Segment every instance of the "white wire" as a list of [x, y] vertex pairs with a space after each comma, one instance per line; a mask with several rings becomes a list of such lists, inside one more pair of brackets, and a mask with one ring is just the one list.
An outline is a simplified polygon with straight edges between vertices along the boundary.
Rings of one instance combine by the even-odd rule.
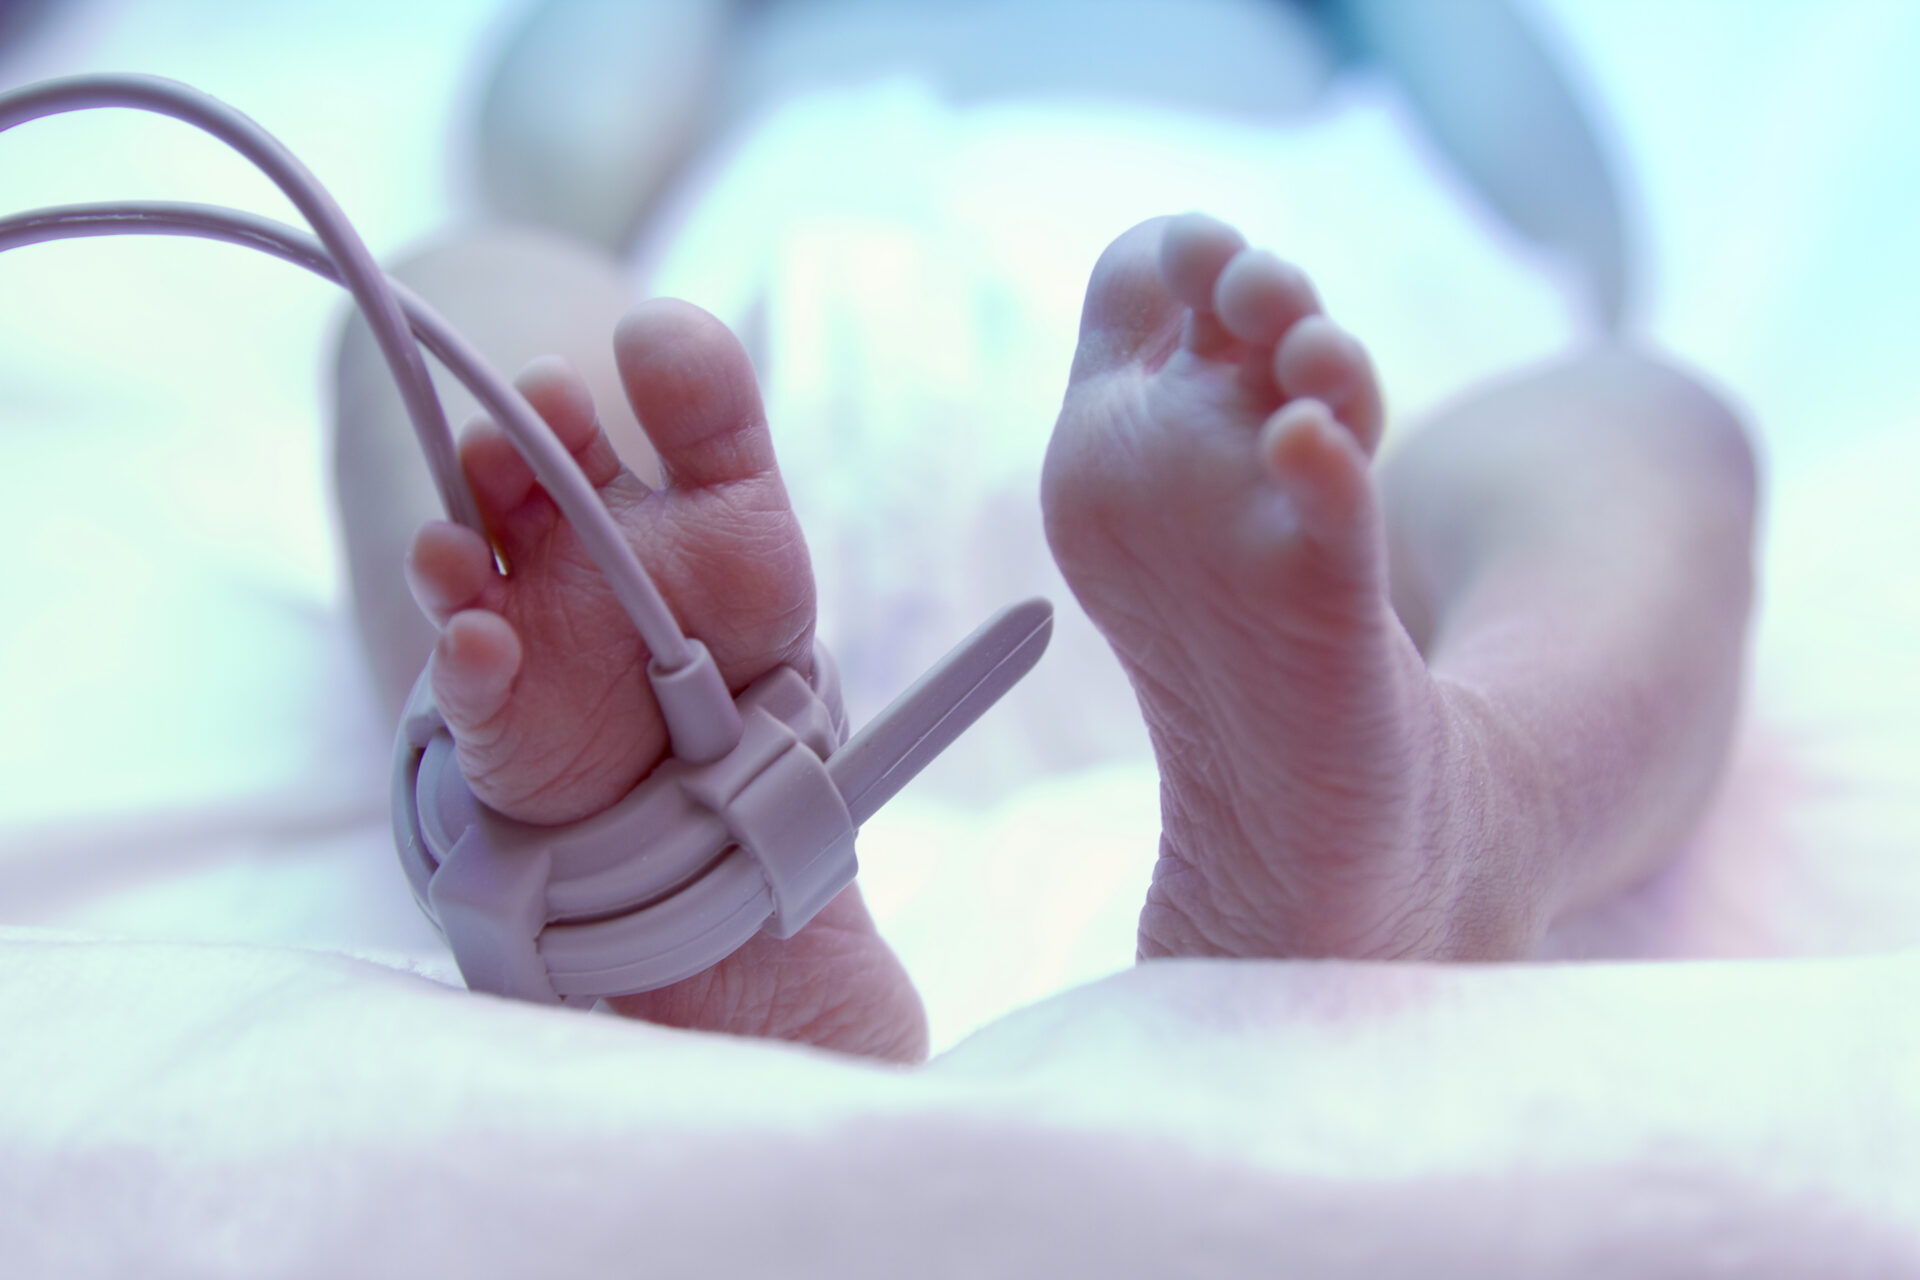
[[428, 306], [382, 273], [325, 188], [280, 144], [244, 114], [186, 85], [152, 76], [102, 75], [48, 81], [0, 95], [0, 132], [44, 116], [97, 107], [126, 107], [151, 111], [194, 124], [231, 145], [270, 176], [314, 227], [318, 239], [268, 219], [211, 206], [152, 202], [48, 208], [1, 220], [0, 249], [61, 238], [122, 234], [186, 235], [238, 243], [266, 251], [345, 285], [359, 304], [392, 371], [449, 516], [486, 536], [477, 507], [460, 471], [450, 432], [412, 333], [425, 343], [504, 429], [579, 536], [663, 671], [678, 670], [694, 659], [694, 652], [645, 569], [572, 458], [521, 395]]
[[485, 535], [478, 510], [462, 476], [447, 423], [416, 345], [411, 341], [403, 317], [369, 251], [325, 189], [282, 144], [240, 111], [187, 85], [155, 76], [128, 74], [72, 76], [39, 82], [0, 96], [0, 132], [36, 119], [79, 110], [114, 107], [151, 111], [189, 123], [218, 138], [247, 158], [279, 187], [314, 230], [369, 323], [394, 376], [445, 507], [451, 517]]

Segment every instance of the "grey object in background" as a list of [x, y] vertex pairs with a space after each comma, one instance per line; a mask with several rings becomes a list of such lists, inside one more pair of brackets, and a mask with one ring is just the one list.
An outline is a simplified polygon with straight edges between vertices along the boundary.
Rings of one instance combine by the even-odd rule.
[[1574, 87], [1541, 38], [1505, 0], [1454, 0], [1414, 4], [1401, 0], [1340, 0], [1337, 9], [1360, 49], [1391, 75], [1405, 94], [1427, 134], [1496, 215], [1521, 236], [1569, 265], [1579, 278], [1591, 317], [1604, 332], [1622, 329], [1631, 300], [1631, 263], [1624, 200], [1591, 115], [1582, 107]]
[[422, 673], [398, 732], [393, 777], [393, 834], [415, 899], [443, 932], [471, 989], [538, 1002], [589, 1005], [599, 998], [657, 989], [707, 970], [761, 931], [791, 938], [854, 879], [856, 829], [1023, 677], [1043, 655], [1051, 630], [1051, 605], [1031, 599], [1004, 610], [967, 637], [849, 743], [835, 665], [817, 644], [812, 681], [783, 666], [760, 678], [736, 699], [742, 731], [733, 750], [704, 764], [670, 757], [614, 806], [579, 822], [546, 828], [508, 820], [476, 801], [456, 765], [451, 737], [432, 703], [428, 674]]
[[549, 0], [533, 9], [494, 67], [481, 112], [478, 165], [484, 197], [503, 216], [552, 228], [616, 251], [630, 241], [684, 165], [741, 120], [808, 88], [904, 70], [921, 73], [959, 101], [1046, 95], [1145, 99], [1247, 119], [1283, 121], [1312, 107], [1343, 67], [1375, 66], [1398, 86], [1427, 136], [1493, 215], [1524, 240], [1568, 265], [1595, 328], [1619, 330], [1631, 300], [1633, 267], [1621, 192], [1597, 129], [1560, 60], [1509, 0], [879, 0]]
[[54, 9], [54, 0], [0, 0], [0, 57], [15, 43], [31, 34]]

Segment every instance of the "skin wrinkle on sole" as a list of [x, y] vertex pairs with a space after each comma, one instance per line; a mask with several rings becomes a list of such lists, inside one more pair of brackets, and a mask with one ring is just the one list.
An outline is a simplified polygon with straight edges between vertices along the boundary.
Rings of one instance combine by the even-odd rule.
[[[1711, 464], [1651, 469], [1638, 420], [1610, 431], [1609, 405], [1683, 402], [1718, 410], [1681, 378], [1611, 354], [1498, 384], [1434, 428], [1478, 442], [1514, 398], [1566, 411], [1530, 448], [1546, 462], [1527, 471], [1483, 448], [1474, 457], [1496, 463], [1466, 485], [1442, 468], [1424, 513], [1454, 520], [1450, 554], [1470, 571], [1444, 594], [1436, 571], [1412, 588], [1392, 557], [1423, 542], [1385, 511], [1368, 473], [1382, 410], [1365, 348], [1313, 309], [1286, 326], [1263, 318], [1300, 310], [1283, 298], [1253, 299], [1261, 279], [1296, 281], [1263, 257], [1240, 262], [1238, 233], [1195, 215], [1143, 225], [1114, 242], [1090, 282], [1081, 349], [1042, 479], [1048, 538], [1072, 589], [1112, 644], [1135, 687], [1162, 771], [1162, 855], [1142, 917], [1141, 954], [1366, 955], [1420, 958], [1515, 958], [1529, 954], [1593, 862], [1631, 875], [1705, 805], [1704, 787], [1642, 825], [1625, 818], [1668, 777], [1713, 772], [1715, 727], [1728, 711], [1692, 694], [1685, 661], [1737, 646], [1746, 600], [1735, 590], [1686, 656], [1638, 647], [1648, 694], [1682, 697], [1669, 716], [1595, 722], [1587, 705], [1618, 707], [1640, 677], [1596, 641], [1562, 651], [1545, 631], [1515, 633], [1529, 660], [1485, 665], [1508, 621], [1540, 615], [1608, 635], [1644, 616], [1685, 618], [1697, 596], [1660, 597], [1635, 567], [1648, 552], [1677, 556], [1672, 581], [1718, 583], [1747, 546], [1707, 547], [1688, 522], [1690, 499], [1717, 484]], [[1596, 560], [1586, 552], [1605, 528], [1581, 523], [1593, 476], [1614, 475], [1657, 516], [1642, 539]], [[1524, 553], [1544, 534], [1548, 569], [1619, 561], [1627, 572], [1547, 591]], [[1472, 655], [1491, 683], [1449, 678], [1460, 657]], [[1227, 321], [1211, 311], [1224, 273], [1233, 293]], [[1389, 470], [1403, 483], [1420, 448], [1400, 451]], [[1735, 427], [1726, 467], [1739, 472], [1744, 445]], [[1476, 576], [1519, 565], [1483, 591]], [[1422, 645], [1400, 624], [1402, 610], [1416, 622]], [[1736, 519], [1744, 489], [1733, 475]], [[1126, 315], [1102, 313], [1118, 297]]]

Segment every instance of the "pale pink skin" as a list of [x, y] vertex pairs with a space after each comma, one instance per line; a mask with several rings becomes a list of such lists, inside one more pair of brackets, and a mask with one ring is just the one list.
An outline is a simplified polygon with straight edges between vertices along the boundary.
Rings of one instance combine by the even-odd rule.
[[[414, 598], [442, 631], [433, 656], [433, 694], [455, 737], [461, 766], [478, 798], [523, 822], [562, 823], [591, 815], [625, 794], [667, 753], [666, 731], [643, 675], [649, 654], [579, 541], [498, 427], [481, 421], [460, 442], [464, 468], [508, 573], [499, 573], [486, 542], [462, 526], [436, 522], [420, 530], [407, 561]], [[535, 361], [516, 383], [573, 454], [648, 567], [683, 628], [705, 641], [735, 692], [780, 664], [810, 671], [816, 601], [809, 557], [778, 472], [755, 377], [744, 349], [720, 322], [689, 304], [659, 299], [634, 310], [615, 331], [616, 363], [630, 401], [657, 453], [664, 485], [652, 490], [616, 457], [580, 376], [558, 358]], [[665, 989], [610, 1001], [618, 1012], [664, 1024], [796, 1040], [907, 1063], [925, 1057], [928, 1027], [919, 997], [865, 910], [857, 886], [846, 890], [793, 939], [781, 943], [761, 935], [708, 972]]]
[[1140, 927], [1140, 955], [1524, 958], [1557, 916], [1635, 881], [1675, 853], [1703, 810], [1722, 766], [1738, 693], [1750, 596], [1754, 468], [1740, 425], [1709, 393], [1649, 358], [1606, 349], [1481, 391], [1434, 420], [1370, 479], [1383, 422], [1380, 393], [1364, 348], [1325, 317], [1305, 276], [1203, 215], [1136, 226], [1108, 249], [1092, 276], [1071, 383], [1047, 458], [1042, 491], [1049, 541], [1069, 583], [1127, 667], [1151, 732], [1162, 776], [1163, 847]]
[[[1442, 415], [1372, 476], [1385, 413], [1365, 348], [1325, 318], [1307, 278], [1214, 220], [1194, 215], [1142, 224], [1116, 241], [1094, 270], [1066, 401], [1044, 468], [1047, 537], [1073, 589], [1126, 665], [1151, 730], [1163, 782], [1163, 852], [1140, 924], [1140, 955], [1521, 958], [1557, 917], [1638, 879], [1678, 849], [1717, 780], [1736, 702], [1749, 597], [1754, 474], [1741, 428], [1710, 394], [1644, 356], [1604, 351], [1497, 386]], [[565, 523], [495, 427], [470, 429], [462, 457], [508, 574], [477, 535], [444, 523], [421, 530], [408, 562], [415, 598], [440, 629], [432, 682], [476, 794], [508, 815], [543, 824], [581, 818], [615, 801], [665, 754], [666, 737], [642, 676], [647, 653]], [[615, 458], [581, 380], [561, 361], [536, 361], [519, 383], [597, 485], [689, 632], [705, 640], [735, 690], [779, 663], [807, 669], [815, 614], [809, 559], [779, 476], [751, 365], [731, 333], [696, 307], [657, 300], [631, 314], [615, 335], [619, 374], [660, 459], [665, 486], [652, 491]], [[781, 1037], [904, 1062], [925, 1056], [927, 1023], [912, 985], [851, 888], [791, 942], [759, 938], [712, 971], [663, 991], [614, 1001], [620, 1012], [680, 1026]]]

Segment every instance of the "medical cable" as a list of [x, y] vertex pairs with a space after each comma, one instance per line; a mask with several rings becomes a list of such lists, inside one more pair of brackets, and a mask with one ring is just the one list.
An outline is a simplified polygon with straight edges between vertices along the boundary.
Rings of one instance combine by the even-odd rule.
[[[23, 242], [134, 231], [202, 236], [260, 248], [342, 282], [356, 299], [391, 370], [449, 516], [486, 536], [477, 508], [459, 467], [450, 432], [397, 292], [325, 189], [287, 149], [251, 119], [225, 103], [177, 82], [147, 75], [90, 75], [51, 80], [0, 95], [0, 132], [35, 119], [90, 108], [121, 107], [157, 112], [201, 128], [240, 152], [273, 180], [314, 228], [317, 239], [283, 252], [304, 237], [278, 224], [210, 206], [149, 204], [81, 206], [47, 209], [6, 221]], [[508, 435], [567, 518], [653, 655], [647, 672], [677, 754], [689, 760], [716, 760], [738, 741], [741, 726], [732, 698], [703, 644], [686, 637], [652, 581], [572, 458], [521, 395], [495, 373], [450, 327], [441, 324], [435, 354], [459, 352], [464, 369], [454, 370]], [[323, 271], [313, 259], [316, 249], [331, 266]]]
[[87, 76], [43, 83], [0, 95], [0, 131], [48, 115], [106, 105], [155, 111], [201, 127], [255, 161], [307, 217], [316, 235], [247, 212], [201, 204], [145, 201], [57, 206], [0, 218], [0, 251], [61, 239], [131, 234], [208, 238], [261, 250], [348, 287], [373, 329], [450, 514], [485, 535], [424, 362], [423, 347], [468, 388], [508, 436], [586, 547], [652, 654], [646, 673], [668, 730], [673, 754], [602, 814], [554, 829], [515, 823], [479, 804], [452, 761], [453, 740], [431, 696], [431, 666], [416, 683], [396, 737], [393, 799], [396, 846], [413, 893], [449, 943], [470, 988], [572, 1006], [675, 982], [718, 963], [758, 931], [790, 938], [858, 874], [853, 841], [859, 826], [1013, 686], [1038, 661], [1051, 633], [1051, 605], [1034, 599], [1001, 610], [850, 739], [833, 663], [816, 641], [812, 675], [778, 666], [734, 697], [704, 644], [682, 632], [647, 572], [572, 457], [521, 394], [424, 301], [380, 272], [332, 199], [285, 149], [243, 114], [187, 86], [149, 76]]

